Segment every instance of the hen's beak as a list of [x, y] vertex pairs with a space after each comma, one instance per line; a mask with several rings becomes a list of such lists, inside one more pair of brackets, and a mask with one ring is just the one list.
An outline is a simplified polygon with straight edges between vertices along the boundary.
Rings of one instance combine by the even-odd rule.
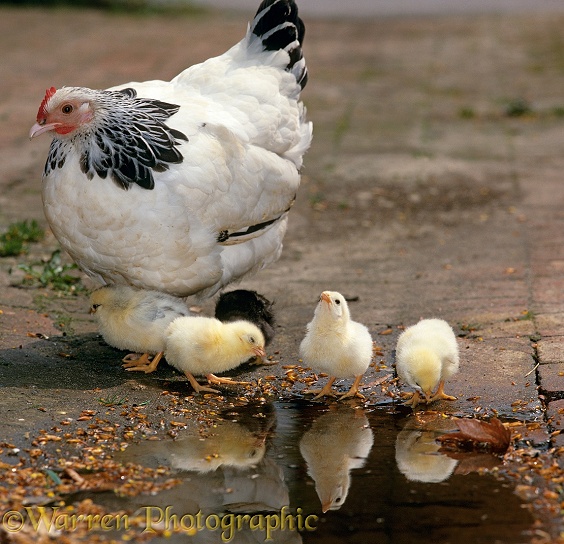
[[332, 302], [330, 297], [328, 293], [327, 292], [323, 292], [321, 295], [321, 300], [329, 304]]
[[62, 123], [55, 123], [45, 124], [35, 123], [32, 127], [30, 131], [29, 136], [30, 140], [46, 132], [53, 130], [58, 127]]

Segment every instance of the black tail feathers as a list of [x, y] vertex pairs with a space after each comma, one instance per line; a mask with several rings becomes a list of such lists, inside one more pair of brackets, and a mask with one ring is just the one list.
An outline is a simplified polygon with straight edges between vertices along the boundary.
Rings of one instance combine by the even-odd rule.
[[290, 56], [290, 60], [286, 69], [294, 74], [302, 89], [306, 86], [308, 75], [307, 69], [301, 48], [305, 34], [305, 27], [303, 21], [299, 18], [297, 5], [294, 0], [264, 0], [259, 6], [251, 27], [251, 32], [261, 39], [265, 50], [274, 51], [284, 49]]

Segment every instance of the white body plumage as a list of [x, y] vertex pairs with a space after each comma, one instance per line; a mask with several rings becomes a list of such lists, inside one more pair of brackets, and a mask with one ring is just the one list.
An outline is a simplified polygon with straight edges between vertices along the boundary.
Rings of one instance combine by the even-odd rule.
[[361, 396], [358, 392], [358, 387], [362, 376], [367, 370], [372, 358], [372, 338], [367, 328], [363, 325], [351, 319], [347, 303], [344, 297], [338, 292], [325, 291], [321, 295], [320, 300], [315, 310], [313, 319], [307, 326], [307, 332], [300, 345], [299, 352], [304, 363], [315, 371], [328, 373], [331, 379], [323, 389], [310, 392], [319, 393], [316, 398], [327, 395], [332, 395], [331, 387], [336, 378], [355, 378], [355, 382], [349, 391], [340, 397]]
[[[274, 25], [270, 30], [301, 26], [293, 0], [269, 0], [258, 14], [243, 40], [222, 55], [186, 69], [171, 81], [131, 82], [112, 89], [142, 100], [166, 102], [167, 112], [160, 114], [173, 142], [166, 142], [164, 158], [148, 168], [153, 179], [139, 179], [138, 149], [150, 163], [160, 148], [161, 129], [152, 150], [146, 151], [146, 137], [131, 140], [124, 129], [117, 137], [110, 132], [126, 125], [119, 120], [131, 119], [131, 108], [109, 106], [110, 100], [119, 103], [123, 95], [73, 87], [49, 90], [41, 106], [31, 137], [50, 131], [59, 145], [59, 151], [48, 158], [42, 193], [45, 214], [55, 236], [79, 266], [95, 280], [163, 291], [178, 296], [210, 296], [226, 285], [279, 259], [289, 212], [298, 189], [303, 155], [312, 141], [312, 124], [305, 121], [305, 110], [298, 96], [308, 77], [298, 40], [304, 29], [293, 30], [297, 38], [277, 50], [268, 50], [268, 33], [258, 36], [252, 32], [257, 26]], [[65, 108], [70, 106], [77, 117], [76, 124], [64, 125]], [[112, 179], [120, 164], [120, 174], [128, 179], [121, 184]], [[289, 16], [278, 8], [282, 4], [288, 6]], [[154, 187], [142, 186], [154, 179]], [[123, 151], [126, 140], [131, 149]], [[142, 119], [131, 130], [144, 124]], [[123, 167], [131, 156], [135, 160]]]
[[338, 292], [326, 292], [328, 297], [321, 299], [316, 308], [313, 320], [307, 326], [307, 332], [300, 346], [300, 356], [307, 365], [312, 367], [316, 372], [325, 372], [337, 378], [350, 378], [363, 374], [367, 369], [372, 359], [372, 339], [369, 331], [364, 325], [350, 319], [350, 315], [346, 301]]

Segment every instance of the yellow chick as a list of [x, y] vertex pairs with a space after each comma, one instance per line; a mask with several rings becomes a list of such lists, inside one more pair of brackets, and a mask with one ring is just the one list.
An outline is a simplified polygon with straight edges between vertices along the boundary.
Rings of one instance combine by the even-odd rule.
[[[439, 319], [425, 319], [407, 329], [399, 336], [396, 348], [396, 369], [399, 378], [417, 390], [406, 404], [410, 405], [414, 408], [421, 402], [420, 391], [424, 395], [426, 404], [440, 399], [451, 400], [457, 399], [444, 393], [444, 384], [446, 380], [457, 372], [459, 367], [459, 353], [457, 341], [453, 330], [446, 321]], [[437, 393], [432, 394], [432, 390], [438, 385]]]
[[351, 483], [350, 470], [362, 468], [373, 446], [373, 434], [366, 416], [361, 410], [354, 410], [341, 405], [339, 410], [329, 412], [316, 419], [309, 430], [305, 432], [299, 443], [300, 452], [307, 464], [308, 473], [315, 482], [316, 491], [321, 502], [323, 514], [330, 510], [337, 510], [343, 505], [348, 494]]
[[324, 291], [316, 308], [313, 319], [307, 326], [307, 333], [300, 346], [300, 356], [305, 364], [312, 367], [314, 371], [327, 373], [330, 377], [328, 383], [321, 389], [309, 390], [305, 392], [316, 394], [315, 399], [328, 395], [335, 396], [331, 386], [337, 378], [355, 378], [354, 382], [349, 391], [342, 395], [340, 399], [357, 396], [364, 398], [358, 391], [360, 382], [372, 359], [372, 338], [367, 328], [363, 325], [351, 320], [347, 303], [344, 297], [339, 292]]
[[124, 367], [129, 371], [141, 371], [149, 373], [154, 371], [163, 355], [165, 345], [164, 330], [177, 317], [190, 315], [190, 311], [182, 300], [161, 292], [138, 289], [122, 285], [108, 285], [95, 290], [90, 297], [91, 306], [90, 313], [95, 315], [103, 338], [110, 345], [119, 349], [136, 351], [123, 359]]
[[214, 375], [232, 369], [252, 358], [266, 356], [264, 349], [265, 340], [263, 334], [257, 326], [247, 321], [237, 321], [224, 323], [215, 318], [203, 317], [179, 317], [171, 323], [165, 331], [166, 343], [165, 355], [168, 363], [184, 373], [197, 393], [201, 391], [218, 392], [217, 390], [199, 384], [193, 375], [205, 375], [209, 384], [234, 384], [247, 382], [237, 382], [229, 378], [221, 378]]

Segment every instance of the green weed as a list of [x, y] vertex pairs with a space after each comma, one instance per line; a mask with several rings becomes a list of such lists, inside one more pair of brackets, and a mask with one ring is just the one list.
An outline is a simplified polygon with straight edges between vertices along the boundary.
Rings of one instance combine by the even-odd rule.
[[17, 267], [25, 273], [22, 284], [28, 286], [49, 288], [69, 294], [75, 294], [86, 289], [81, 283], [80, 277], [68, 273], [79, 268], [74, 264], [67, 264], [62, 262], [61, 255], [61, 250], [55, 250], [49, 259], [29, 264], [21, 264]]
[[28, 252], [28, 244], [40, 241], [44, 235], [44, 231], [35, 220], [29, 221], [25, 220], [20, 222], [16, 222], [9, 225], [7, 230], [0, 235], [0, 257], [15, 256]]

